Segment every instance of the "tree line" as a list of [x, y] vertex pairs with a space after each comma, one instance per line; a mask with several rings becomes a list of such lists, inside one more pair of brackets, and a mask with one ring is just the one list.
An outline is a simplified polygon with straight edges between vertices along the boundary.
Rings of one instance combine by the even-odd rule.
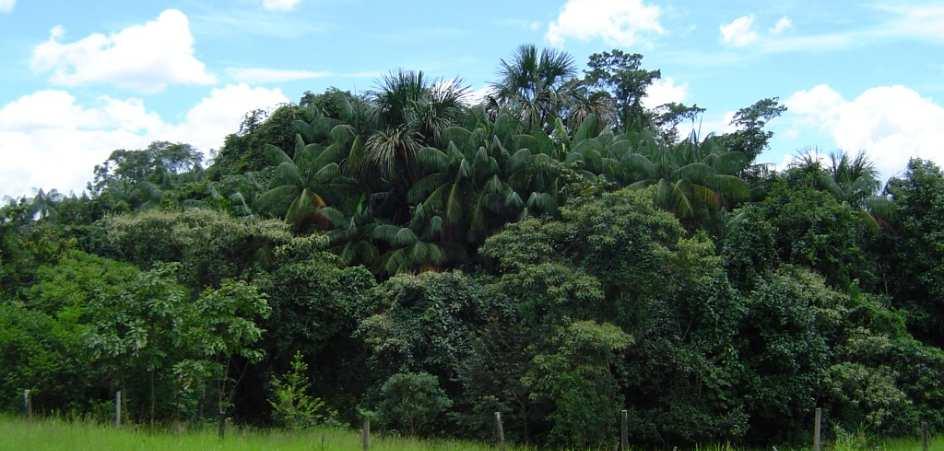
[[289, 427], [353, 423], [366, 414], [385, 430], [409, 434], [490, 438], [494, 411], [502, 412], [509, 440], [552, 446], [601, 446], [618, 433], [617, 411], [627, 409], [632, 441], [653, 446], [713, 442], [771, 443], [805, 440], [813, 408], [824, 407], [832, 431], [897, 436], [915, 433], [922, 422], [944, 430], [944, 176], [935, 163], [913, 159], [903, 174], [884, 183], [864, 153], [802, 154], [780, 172], [757, 160], [773, 136], [766, 126], [786, 110], [776, 98], [763, 99], [736, 112], [729, 134], [701, 134], [697, 125], [703, 108], [680, 104], [645, 107], [646, 90], [661, 74], [643, 67], [642, 56], [617, 50], [593, 54], [582, 71], [566, 53], [525, 45], [501, 62], [488, 96], [473, 100], [462, 79], [436, 80], [414, 71], [393, 71], [366, 95], [330, 89], [268, 112], [252, 111], [209, 162], [187, 143], [156, 142], [142, 150], [117, 150], [94, 170], [93, 179], [81, 195], [40, 191], [0, 207], [0, 405], [14, 411], [28, 388], [37, 412], [106, 419], [114, 390], [123, 390], [130, 419], [148, 423], [199, 422], [230, 414], [243, 423]]

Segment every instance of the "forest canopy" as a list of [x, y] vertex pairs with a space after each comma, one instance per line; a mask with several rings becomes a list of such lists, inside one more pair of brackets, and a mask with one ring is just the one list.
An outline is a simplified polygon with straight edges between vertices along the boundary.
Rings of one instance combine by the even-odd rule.
[[735, 113], [729, 134], [700, 134], [698, 105], [668, 104], [648, 109], [642, 99], [661, 71], [646, 68], [642, 56], [617, 50], [593, 54], [583, 69], [566, 53], [524, 45], [498, 63], [498, 74], [486, 97], [476, 100], [461, 79], [433, 80], [421, 71], [392, 71], [364, 95], [329, 88], [268, 112], [252, 111], [211, 160], [187, 143], [156, 142], [144, 149], [118, 149], [96, 168], [85, 193], [66, 195], [53, 190], [9, 201], [0, 209], [0, 408], [18, 410], [24, 388], [31, 390], [36, 411], [105, 419], [114, 391], [124, 391], [131, 421], [152, 423], [197, 422], [231, 415], [240, 423], [298, 428], [318, 424], [352, 424], [368, 414], [385, 430], [407, 434], [491, 438], [493, 412], [502, 412], [509, 440], [552, 446], [603, 446], [617, 433], [617, 412], [628, 409], [630, 436], [642, 445], [668, 446], [712, 442], [780, 443], [804, 439], [813, 409], [823, 407], [831, 430], [890, 436], [913, 434], [923, 422], [944, 431], [944, 176], [936, 164], [914, 158], [903, 175], [884, 182], [864, 153], [801, 153], [782, 171], [757, 160], [774, 136], [767, 126], [786, 110], [777, 98], [761, 99]]

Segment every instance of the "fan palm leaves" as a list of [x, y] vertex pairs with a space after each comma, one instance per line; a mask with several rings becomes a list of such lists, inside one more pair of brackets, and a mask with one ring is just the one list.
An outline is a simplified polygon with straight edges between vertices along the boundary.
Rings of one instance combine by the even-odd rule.
[[839, 200], [861, 209], [866, 206], [868, 200], [876, 194], [881, 185], [876, 167], [862, 151], [854, 156], [842, 151], [830, 153], [826, 158], [815, 149], [810, 149], [797, 155], [791, 164], [788, 177], [802, 179], [803, 183], [811, 184], [814, 188], [828, 191]]
[[525, 45], [518, 48], [510, 60], [501, 59], [499, 72], [500, 80], [492, 85], [497, 103], [514, 107], [520, 113], [520, 119], [532, 128], [546, 128], [549, 124], [547, 120], [560, 110], [566, 99], [567, 91], [564, 87], [574, 76], [576, 72], [573, 59], [567, 54], [553, 49], [544, 49], [539, 52], [534, 45]]
[[473, 242], [481, 240], [487, 233], [509, 221], [519, 218], [529, 204], [539, 213], [556, 208], [556, 202], [550, 202], [553, 196], [533, 192], [534, 187], [555, 188], [545, 167], [551, 159], [546, 155], [533, 155], [529, 149], [520, 149], [513, 153], [509, 152], [497, 137], [493, 136], [487, 146], [476, 146], [481, 135], [479, 130], [472, 132], [462, 129], [451, 129], [447, 132], [454, 138], [445, 150], [428, 147], [419, 150], [417, 158], [426, 175], [412, 186], [407, 196], [411, 203], [418, 204], [445, 219], [444, 235]]
[[881, 183], [878, 177], [878, 172], [873, 162], [868, 159], [863, 151], [853, 156], [845, 152], [834, 152], [829, 155], [830, 163], [828, 171], [837, 188], [841, 199], [856, 207], [864, 207], [868, 199], [874, 196], [881, 187]]
[[588, 174], [604, 176], [623, 185], [639, 188], [654, 186], [656, 202], [663, 208], [673, 212], [682, 219], [692, 219], [732, 205], [736, 202], [747, 199], [749, 195], [749, 188], [737, 175], [746, 163], [746, 157], [739, 153], [728, 151], [710, 136], [700, 142], [694, 135], [689, 140], [675, 145], [664, 143], [655, 131], [644, 129], [629, 132], [618, 137], [606, 132], [595, 137], [576, 140], [567, 160], [576, 164]]
[[332, 200], [337, 199], [339, 193], [352, 185], [353, 181], [342, 175], [338, 161], [341, 153], [340, 147], [335, 144], [324, 147], [317, 144], [306, 144], [300, 134], [296, 136], [296, 142], [294, 158], [290, 157], [281, 149], [272, 145], [266, 146], [268, 152], [278, 165], [274, 168], [272, 188], [260, 195], [256, 201], [262, 210], [274, 215], [282, 216], [298, 230], [313, 222], [325, 227], [329, 221], [319, 212]]
[[329, 219], [334, 228], [327, 233], [331, 243], [335, 250], [347, 264], [352, 265], [360, 264], [373, 269], [378, 265], [380, 253], [378, 246], [374, 242], [374, 230], [378, 224], [370, 211], [368, 203], [363, 196], [355, 206], [351, 214], [348, 217], [335, 208], [329, 207], [323, 209], [322, 214]]
[[373, 238], [386, 244], [389, 250], [383, 254], [380, 258], [383, 271], [389, 274], [434, 270], [440, 268], [450, 257], [450, 252], [456, 258], [456, 254], [461, 252], [461, 248], [445, 245], [441, 242], [443, 226], [443, 220], [421, 204], [415, 207], [410, 222], [404, 226], [389, 224], [381, 224], [374, 226], [371, 232]]

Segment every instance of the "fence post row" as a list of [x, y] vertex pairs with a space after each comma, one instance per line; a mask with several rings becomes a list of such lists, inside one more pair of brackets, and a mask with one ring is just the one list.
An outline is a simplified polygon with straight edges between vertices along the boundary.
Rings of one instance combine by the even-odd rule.
[[505, 440], [503, 427], [501, 415], [501, 412], [494, 412], [495, 419], [496, 435], [496, 443], [499, 449], [504, 449], [505, 445]]
[[821, 431], [822, 415], [822, 409], [818, 407], [815, 409], [814, 430], [814, 442], [813, 446], [815, 451], [822, 451]]

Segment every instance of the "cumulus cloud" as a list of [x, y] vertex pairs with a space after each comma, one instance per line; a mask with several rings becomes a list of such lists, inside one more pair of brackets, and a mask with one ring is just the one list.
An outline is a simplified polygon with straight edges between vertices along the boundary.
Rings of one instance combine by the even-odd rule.
[[803, 125], [817, 128], [830, 134], [838, 148], [853, 152], [864, 150], [875, 163], [883, 176], [888, 177], [900, 173], [911, 157], [918, 157], [944, 164], [944, 147], [940, 146], [944, 139], [944, 107], [922, 96], [912, 89], [904, 86], [879, 86], [868, 89], [852, 100], [848, 100], [829, 85], [819, 85], [810, 89], [797, 92], [788, 98], [785, 103], [790, 110], [792, 116]]
[[296, 8], [300, 2], [300, 0], [263, 0], [262, 5], [264, 9], [272, 11], [290, 11]]
[[652, 108], [669, 103], [682, 103], [686, 99], [688, 91], [688, 84], [677, 84], [674, 79], [668, 77], [660, 79], [654, 81], [648, 88], [642, 102], [646, 108]]
[[10, 13], [14, 9], [16, 2], [16, 0], [0, 0], [0, 13]]
[[771, 33], [775, 35], [780, 34], [792, 28], [793, 24], [792, 20], [788, 17], [785, 16], [780, 18], [770, 30], [770, 34]]
[[0, 169], [0, 195], [29, 195], [33, 188], [56, 188], [64, 192], [81, 192], [91, 176], [93, 167], [106, 159], [112, 150], [121, 148], [130, 149], [142, 148], [152, 141], [159, 140], [186, 142], [205, 152], [220, 147], [226, 135], [235, 132], [246, 112], [259, 108], [269, 108], [289, 100], [279, 89], [254, 88], [244, 84], [236, 84], [214, 90], [186, 113], [182, 121], [168, 122], [146, 107], [142, 100], [133, 98], [125, 99], [101, 97], [85, 106], [69, 92], [58, 90], [45, 90], [26, 95], [0, 107], [0, 158], [4, 162]]
[[289, 100], [281, 90], [253, 87], [246, 84], [235, 84], [213, 90], [210, 94], [187, 112], [184, 123], [169, 126], [160, 139], [187, 142], [204, 151], [219, 148], [223, 143], [225, 136], [236, 131], [246, 113], [257, 108], [270, 109], [277, 105], [289, 102]]
[[549, 24], [545, 38], [551, 45], [562, 46], [568, 37], [584, 41], [595, 39], [601, 39], [609, 45], [630, 46], [635, 45], [644, 34], [660, 34], [664, 32], [660, 22], [661, 11], [658, 6], [648, 4], [642, 0], [567, 0], [556, 20]]
[[751, 44], [757, 41], [759, 36], [754, 29], [754, 16], [742, 16], [735, 19], [730, 23], [720, 26], [720, 30], [722, 41], [726, 44], [736, 47], [743, 47]]
[[31, 63], [34, 70], [41, 73], [51, 73], [50, 81], [55, 84], [70, 86], [93, 84], [112, 84], [125, 88], [148, 92], [161, 91], [171, 84], [194, 85], [206, 85], [216, 83], [215, 78], [195, 56], [194, 41], [187, 16], [178, 10], [170, 9], [163, 12], [154, 20], [138, 25], [134, 25], [109, 35], [95, 33], [74, 42], [62, 42], [65, 31], [60, 25], [51, 30], [49, 39], [34, 49]]

